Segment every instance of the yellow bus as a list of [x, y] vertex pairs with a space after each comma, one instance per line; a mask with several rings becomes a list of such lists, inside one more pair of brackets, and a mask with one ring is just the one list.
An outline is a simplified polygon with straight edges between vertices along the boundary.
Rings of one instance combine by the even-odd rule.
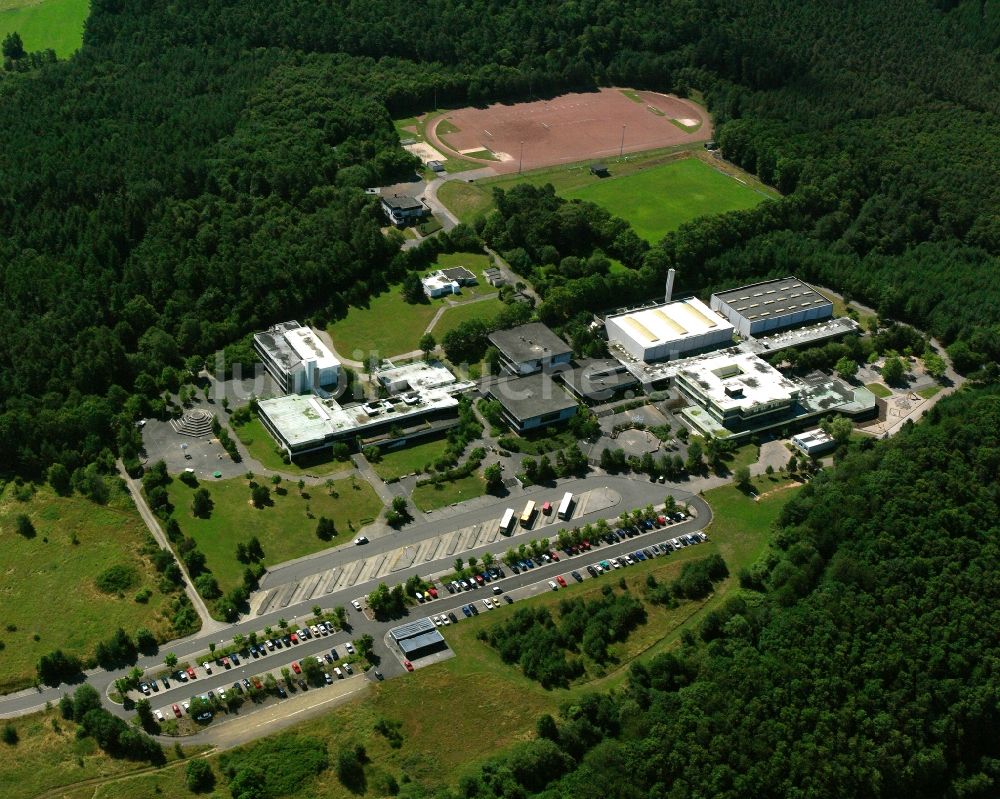
[[528, 501], [520, 518], [520, 524], [525, 527], [529, 527], [535, 514], [535, 501]]

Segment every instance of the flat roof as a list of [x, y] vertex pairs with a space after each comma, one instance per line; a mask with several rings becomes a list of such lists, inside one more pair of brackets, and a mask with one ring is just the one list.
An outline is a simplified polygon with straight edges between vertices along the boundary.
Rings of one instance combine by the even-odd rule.
[[458, 407], [458, 400], [445, 389], [431, 389], [406, 392], [384, 399], [342, 406], [336, 400], [312, 395], [291, 395], [260, 401], [259, 408], [292, 447], [318, 442], [335, 435], [362, 431], [387, 420], [404, 423], [408, 418], [418, 417], [429, 412]]
[[710, 402], [721, 409], [747, 408], [774, 402], [790, 402], [798, 396], [801, 387], [756, 355], [744, 353], [731, 354], [723, 353], [691, 362], [677, 372], [689, 383], [695, 384]]
[[824, 431], [819, 428], [805, 431], [796, 435], [792, 436], [792, 441], [806, 447], [824, 444], [828, 443], [832, 443], [833, 439]]
[[382, 200], [390, 207], [397, 210], [409, 210], [423, 208], [424, 204], [418, 199], [408, 195], [394, 194], [390, 196], [382, 195]]
[[790, 276], [784, 278], [760, 282], [714, 294], [716, 298], [728, 305], [746, 319], [753, 321], [764, 318], [784, 315], [827, 305], [832, 306], [832, 302], [803, 281]]
[[513, 417], [521, 421], [552, 413], [556, 413], [577, 406], [576, 400], [554, 381], [552, 376], [544, 372], [538, 372], [531, 375], [498, 379], [491, 384], [488, 391]]
[[476, 280], [475, 276], [473, 272], [464, 266], [458, 266], [437, 270], [448, 279], [457, 281], [462, 280]]
[[285, 332], [285, 338], [290, 346], [303, 361], [313, 361], [319, 369], [333, 368], [340, 365], [339, 361], [316, 333], [307, 327], [299, 327]]
[[402, 652], [408, 655], [413, 652], [423, 650], [429, 647], [437, 647], [446, 645], [445, 639], [437, 629], [431, 629], [433, 630], [408, 638], [397, 640], [397, 644]]
[[323, 369], [340, 366], [340, 362], [314, 331], [294, 320], [290, 320], [275, 325], [265, 331], [255, 333], [254, 338], [260, 347], [265, 350], [269, 357], [279, 364], [288, 372], [303, 362], [315, 362], [318, 368]]
[[453, 373], [445, 366], [439, 362], [414, 361], [409, 363], [376, 370], [375, 377], [385, 384], [405, 381], [411, 389], [432, 389], [449, 387], [452, 391], [469, 389], [475, 386], [470, 382], [459, 382]]
[[399, 626], [395, 627], [390, 630], [390, 635], [396, 642], [432, 631], [436, 631], [436, 627], [432, 621], [427, 617], [423, 617]]
[[508, 329], [496, 331], [489, 335], [489, 341], [513, 362], [519, 363], [571, 353], [571, 347], [544, 324], [535, 322]]
[[629, 386], [638, 384], [639, 380], [618, 361], [613, 359], [583, 359], [578, 361], [576, 367], [559, 370], [558, 375], [568, 386], [582, 396], [589, 397], [594, 395], [617, 390]]
[[734, 329], [729, 322], [695, 297], [657, 306], [609, 315], [605, 321], [614, 320], [623, 330], [627, 336], [644, 348], [687, 339], [711, 332]]

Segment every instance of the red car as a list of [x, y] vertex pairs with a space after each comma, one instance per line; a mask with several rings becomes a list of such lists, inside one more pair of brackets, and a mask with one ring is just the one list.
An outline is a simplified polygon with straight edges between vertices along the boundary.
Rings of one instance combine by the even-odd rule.
[[292, 662], [291, 665], [292, 670], [297, 674], [301, 674], [302, 672], [301, 667], [300, 667], [298, 662]]
[[589, 551], [591, 549], [591, 545], [589, 541], [590, 540], [583, 540], [581, 544], [581, 548], [585, 551]]
[[299, 643], [299, 639], [296, 633], [291, 633], [290, 638], [290, 639], [293, 644], [297, 644]]
[[549, 555], [552, 559], [552, 560], [557, 562], [559, 561], [559, 557], [555, 551], [550, 551]]
[[228, 669], [232, 666], [228, 657], [223, 657], [222, 661], [222, 665], [227, 669]]
[[542, 509], [542, 513], [545, 515], [549, 515], [552, 510], [552, 503], [547, 501], [543, 504]]
[[564, 578], [560, 575], [559, 574], [556, 578], [557, 581], [561, 587], [567, 587], [567, 584]]
[[403, 664], [406, 669], [411, 672], [415, 670], [412, 663], [408, 660], [403, 660]]
[[480, 574], [476, 574], [475, 577], [476, 582], [480, 585], [484, 585], [484, 579], [482, 575]]
[[182, 714], [181, 710], [177, 704], [173, 704], [172, 709], [174, 713], [176, 718], [181, 718]]
[[189, 666], [188, 668], [187, 666], [186, 673], [188, 674], [189, 678], [193, 680], [196, 679], [196, 673], [193, 668], [194, 667]]
[[432, 598], [437, 599], [438, 597], [438, 593], [436, 589], [432, 586], [427, 589], [427, 592]]

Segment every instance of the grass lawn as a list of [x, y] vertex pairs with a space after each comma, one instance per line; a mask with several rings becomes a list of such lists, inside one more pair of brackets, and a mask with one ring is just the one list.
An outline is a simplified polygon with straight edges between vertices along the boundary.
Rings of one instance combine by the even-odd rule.
[[376, 473], [384, 479], [397, 478], [421, 470], [427, 465], [434, 462], [444, 454], [448, 444], [447, 438], [440, 438], [384, 452], [382, 460], [372, 465]]
[[233, 426], [233, 431], [252, 456], [268, 469], [289, 474], [309, 476], [320, 476], [350, 469], [352, 464], [348, 461], [339, 461], [333, 458], [328, 451], [323, 453], [303, 455], [291, 463], [285, 463], [273, 438], [264, 427], [259, 418], [255, 416], [247, 423], [241, 426]]
[[611, 178], [599, 178], [590, 174], [588, 164], [554, 167], [472, 183], [450, 181], [440, 188], [439, 197], [462, 222], [470, 222], [493, 208], [492, 191], [493, 187], [506, 189], [521, 182], [537, 185], [552, 184], [559, 196], [569, 199], [580, 199], [595, 203], [630, 222], [638, 234], [649, 241], [657, 241], [667, 232], [696, 217], [754, 207], [774, 191], [759, 190], [723, 173], [696, 157], [682, 157], [687, 148], [676, 148], [629, 156], [628, 160], [609, 162]]
[[[44, 486], [27, 502], [17, 501], [10, 486], [0, 494], [0, 548], [3, 578], [0, 582], [0, 615], [5, 626], [0, 635], [5, 646], [0, 653], [0, 691], [5, 692], [31, 684], [38, 659], [57, 648], [81, 657], [92, 656], [96, 642], [109, 636], [120, 626], [131, 632], [142, 625], [165, 637], [173, 628], [159, 613], [169, 607], [169, 600], [157, 590], [158, 574], [140, 552], [149, 535], [129, 496], [115, 489], [107, 506], [98, 505], [80, 496], [60, 497]], [[120, 564], [135, 569], [136, 583], [120, 597], [99, 591], [94, 579], [111, 566]], [[29, 540], [15, 532], [15, 520], [18, 514], [28, 515], [37, 534]], [[135, 594], [144, 587], [153, 591], [146, 604], [135, 602]], [[80, 543], [72, 544], [74, 534]]]
[[756, 463], [759, 459], [760, 452], [759, 447], [753, 444], [746, 444], [736, 449], [731, 460], [725, 462], [731, 473], [744, 466], [748, 467]]
[[916, 393], [924, 399], [930, 399], [941, 391], [942, 387], [939, 385], [931, 385], [918, 390]]
[[879, 398], [886, 398], [892, 396], [892, 391], [883, 384], [875, 382], [875, 383], [866, 384], [866, 388]]
[[[209, 519], [195, 518], [190, 509], [193, 489], [176, 479], [168, 486], [168, 492], [175, 509], [174, 514], [183, 532], [196, 540], [223, 593], [240, 584], [245, 566], [235, 559], [236, 544], [257, 535], [264, 549], [266, 565], [278, 564], [349, 540], [353, 532], [379, 515], [383, 506], [371, 486], [362, 479], [341, 479], [334, 483], [334, 497], [325, 486], [306, 486], [304, 498], [294, 483], [285, 480], [279, 487], [287, 488], [287, 495], [278, 495], [270, 481], [260, 478], [271, 490], [272, 505], [259, 510], [251, 505], [248, 481], [243, 478], [203, 482], [215, 505]], [[339, 535], [330, 542], [321, 541], [315, 534], [317, 519], [322, 516], [334, 519]]]
[[[495, 289], [485, 284], [463, 288], [463, 294], [457, 297], [439, 298], [426, 303], [410, 304], [403, 299], [399, 284], [395, 284], [386, 291], [371, 299], [367, 308], [352, 307], [344, 318], [331, 324], [327, 329], [338, 353], [346, 358], [362, 360], [373, 351], [383, 358], [389, 358], [416, 350], [420, 339], [439, 308], [448, 305], [450, 301], [459, 301], [495, 293]], [[462, 265], [474, 272], [481, 281], [481, 270], [489, 265], [489, 257], [481, 253], [454, 253], [440, 256], [426, 272], [429, 273], [441, 268]], [[435, 338], [440, 338], [435, 330]]]
[[494, 298], [465, 304], [450, 308], [442, 315], [432, 330], [435, 339], [440, 342], [446, 334], [468, 320], [477, 319], [487, 322], [493, 319], [507, 306], [498, 299]]
[[67, 59], [81, 46], [84, 24], [90, 10], [90, 0], [0, 0], [0, 39], [5, 38], [9, 33], [16, 32], [21, 36], [25, 50], [29, 52], [53, 48], [60, 59]]
[[650, 168], [632, 175], [595, 180], [588, 185], [561, 194], [568, 199], [580, 199], [595, 203], [629, 222], [639, 236], [651, 242], [658, 241], [669, 231], [696, 217], [754, 207], [765, 199], [762, 195], [719, 172], [698, 159], [690, 158]]
[[421, 510], [428, 511], [484, 495], [486, 488], [485, 480], [479, 474], [473, 474], [467, 477], [457, 480], [415, 487], [412, 496], [413, 503]]

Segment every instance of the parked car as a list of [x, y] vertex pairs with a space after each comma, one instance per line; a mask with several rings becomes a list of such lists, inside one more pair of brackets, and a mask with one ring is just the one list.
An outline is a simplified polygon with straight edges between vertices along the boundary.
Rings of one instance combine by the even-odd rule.
[[583, 579], [579, 572], [575, 570], [571, 572], [571, 576], [576, 580], [579, 582], [583, 582]]
[[165, 690], [170, 688], [170, 685], [168, 680], [166, 677], [162, 677], [164, 678], [161, 678], [161, 682]]
[[302, 670], [298, 662], [294, 661], [290, 664], [292, 669], [296, 674], [301, 674]]
[[290, 642], [294, 644], [298, 644], [299, 642], [299, 637], [297, 633], [292, 633], [287, 637], [290, 638]]
[[139, 684], [140, 691], [145, 695], [149, 695], [151, 691], [150, 687], [147, 683], [143, 682]]
[[231, 668], [231, 664], [229, 658], [224, 656], [221, 661], [222, 665], [225, 669], [227, 669]]
[[279, 697], [283, 699], [287, 698], [288, 694], [281, 685], [276, 686], [276, 691]]
[[550, 589], [554, 591], [558, 590], [558, 586], [556, 582], [552, 580], [550, 580], [548, 584], [549, 584]]
[[365, 536], [358, 536], [354, 541], [355, 545], [360, 545], [367, 544], [370, 540]]
[[349, 662], [345, 662], [342, 664], [343, 668], [347, 674], [353, 674], [353, 669], [350, 663]]
[[404, 667], [410, 672], [414, 671], [414, 667], [412, 663], [408, 660], [404, 660], [403, 663]]
[[348, 641], [345, 645], [345, 647], [348, 653], [353, 654], [355, 653], [355, 649], [352, 643], [353, 642]]
[[181, 718], [182, 712], [179, 706], [176, 703], [172, 705], [172, 710], [176, 718]]
[[587, 570], [591, 575], [593, 577], [598, 577], [599, 573], [596, 568], [592, 565], [587, 565]]
[[488, 597], [482, 600], [484, 606], [488, 609], [492, 609], [493, 605], [492, 600]]
[[331, 648], [330, 653], [331, 657], [335, 660], [338, 659], [339, 656], [337, 652], [336, 648]]
[[436, 599], [438, 598], [438, 592], [434, 586], [430, 586], [427, 590], [427, 594], [429, 594], [431, 598]]
[[333, 680], [332, 676], [328, 673], [324, 673], [324, 680], [327, 685], [332, 684]]
[[196, 673], [193, 667], [188, 666], [186, 670], [187, 675], [191, 680], [196, 679]]
[[352, 604], [356, 611], [361, 611], [362, 607], [359, 601], [360, 600], [354, 599], [356, 600], [352, 600]]
[[238, 666], [240, 665], [240, 661], [238, 656], [235, 652], [231, 656], [231, 660], [232, 664]]
[[384, 680], [384, 676], [378, 669], [374, 669], [373, 673], [376, 678], [380, 681]]
[[468, 605], [465, 605], [461, 607], [463, 614], [467, 617], [471, 617], [472, 614], [470, 609]]
[[240, 682], [245, 690], [249, 691], [251, 687], [251, 683], [249, 679], [245, 678]]
[[567, 585], [566, 581], [562, 575], [557, 575], [556, 579], [560, 587], [566, 587]]
[[325, 659], [328, 664], [332, 664], [333, 662], [333, 657], [329, 654], [331, 653], [325, 653], [324, 656]]

